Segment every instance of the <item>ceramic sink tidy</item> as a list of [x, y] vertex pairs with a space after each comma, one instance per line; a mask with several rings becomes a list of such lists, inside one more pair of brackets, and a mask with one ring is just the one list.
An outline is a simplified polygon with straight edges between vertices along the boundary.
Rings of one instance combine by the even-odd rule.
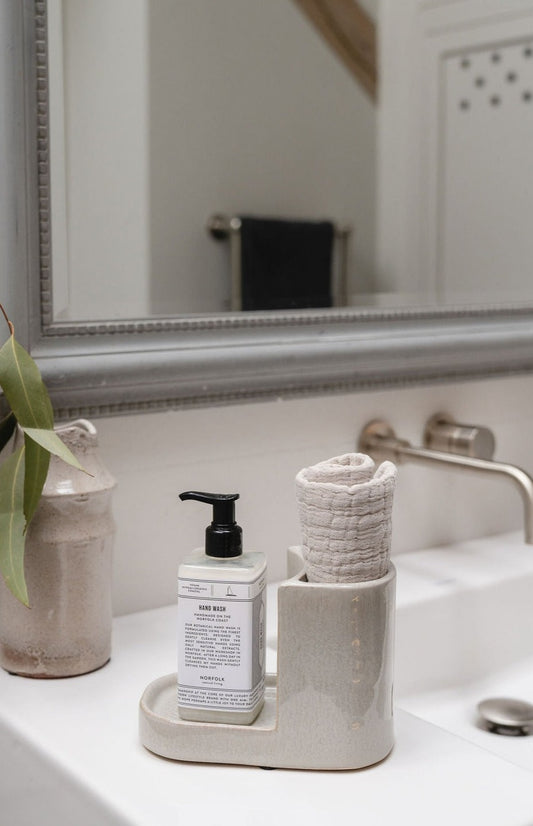
[[301, 547], [289, 549], [289, 572], [299, 572], [278, 587], [278, 674], [266, 674], [265, 707], [251, 726], [198, 723], [180, 720], [174, 674], [153, 681], [144, 692], [140, 707], [140, 741], [150, 750], [164, 757], [185, 761], [325, 770], [361, 768], [379, 762], [389, 754], [393, 745], [393, 716], [392, 703], [395, 571], [391, 564], [387, 574], [378, 580], [353, 583], [310, 583], [305, 580]]
[[[248, 570], [230, 578], [233, 560], [240, 566], [241, 533], [234, 519], [234, 495], [226, 496], [193, 492], [182, 494], [181, 499], [197, 499], [214, 506], [213, 521], [206, 531], [206, 555], [199, 551], [179, 567], [179, 625], [178, 694], [173, 674], [152, 682], [142, 697], [140, 715], [141, 740], [148, 749], [168, 758], [201, 762], [237, 763], [270, 767], [317, 769], [350, 769], [366, 767], [384, 759], [393, 747], [392, 706], [395, 570], [390, 561], [390, 511], [397, 470], [390, 461], [377, 470], [369, 456], [348, 453], [303, 470], [296, 476], [305, 545], [289, 549], [288, 571], [293, 576], [278, 589], [278, 674], [267, 674], [264, 708], [253, 723], [260, 707], [253, 680], [247, 687], [255, 704], [249, 715], [234, 712], [244, 686], [233, 682], [237, 669], [231, 672], [224, 627], [235, 627], [231, 643], [238, 647], [245, 638], [245, 622], [238, 631], [231, 602], [238, 595], [252, 603], [259, 593], [238, 590], [246, 579], [250, 588], [265, 578], [265, 568], [250, 554]], [[329, 544], [318, 553], [320, 578], [309, 581], [310, 553], [325, 535]], [[252, 659], [257, 659], [253, 642], [258, 627], [253, 610], [248, 619], [248, 636], [252, 641]], [[253, 724], [247, 729], [219, 724], [236, 722]], [[238, 664], [245, 660], [245, 651], [238, 652]], [[324, 574], [324, 550], [329, 569]], [[370, 515], [374, 530], [367, 530]], [[230, 626], [224, 626], [225, 610]]]

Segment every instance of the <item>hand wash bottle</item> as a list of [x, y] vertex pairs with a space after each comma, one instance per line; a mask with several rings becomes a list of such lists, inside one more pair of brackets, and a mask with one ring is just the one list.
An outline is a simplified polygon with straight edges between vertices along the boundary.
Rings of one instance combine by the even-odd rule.
[[265, 648], [265, 610], [266, 561], [264, 554], [257, 552], [242, 553], [242, 531], [235, 521], [235, 503], [240, 494], [217, 494], [189, 491], [179, 495], [182, 500], [193, 499], [213, 506], [213, 520], [206, 529], [205, 548], [194, 551], [179, 567], [178, 586], [178, 710], [181, 718], [190, 721], [231, 723], [245, 725], [252, 723], [261, 710], [264, 700]]

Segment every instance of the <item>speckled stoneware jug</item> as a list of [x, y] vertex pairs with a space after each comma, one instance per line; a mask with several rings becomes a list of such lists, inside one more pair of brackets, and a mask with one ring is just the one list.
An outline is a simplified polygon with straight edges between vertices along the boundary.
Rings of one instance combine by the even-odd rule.
[[92, 671], [104, 665], [110, 659], [111, 641], [111, 569], [114, 526], [111, 510], [111, 495], [116, 483], [102, 463], [97, 450], [97, 432], [91, 422], [82, 419], [55, 428], [57, 433], [91, 475], [81, 472], [53, 456], [40, 503], [28, 530], [25, 553], [25, 573], [31, 609], [15, 600], [0, 577], [0, 665], [8, 671], [23, 676], [41, 678], [74, 676]]

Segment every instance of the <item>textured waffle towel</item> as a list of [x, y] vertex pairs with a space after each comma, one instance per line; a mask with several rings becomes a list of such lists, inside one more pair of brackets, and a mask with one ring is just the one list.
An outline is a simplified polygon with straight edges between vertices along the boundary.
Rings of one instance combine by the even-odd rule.
[[389, 566], [392, 504], [397, 474], [396, 465], [386, 460], [377, 469], [372, 459], [364, 454], [352, 453], [333, 458], [301, 470], [296, 477], [296, 491], [303, 537], [305, 568], [308, 580], [312, 582], [352, 582], [376, 579], [386, 575]]

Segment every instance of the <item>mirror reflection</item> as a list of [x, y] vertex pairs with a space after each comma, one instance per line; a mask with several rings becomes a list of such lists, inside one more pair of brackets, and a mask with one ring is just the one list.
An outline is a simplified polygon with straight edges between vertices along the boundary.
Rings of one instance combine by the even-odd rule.
[[[306, 222], [312, 244], [321, 246], [308, 222], [331, 222], [335, 228], [354, 227], [347, 244], [348, 293], [372, 292], [375, 267], [376, 103], [333, 51], [301, 8], [291, 0], [94, 0], [48, 0], [50, 75], [54, 314], [57, 321], [223, 312], [232, 309], [231, 243], [215, 241], [205, 228], [213, 213]], [[301, 303], [296, 290], [288, 292], [287, 307], [343, 304], [337, 281], [342, 251], [336, 241], [332, 252], [332, 300], [318, 300], [311, 290]], [[300, 254], [296, 243], [291, 247], [298, 265]]]
[[[465, 11], [472, 3], [400, 4], [385, 0], [269, 0], [48, 0], [51, 203], [54, 320], [76, 321], [219, 313], [237, 309], [290, 309], [338, 306], [362, 307], [531, 301], [528, 275], [533, 243], [527, 220], [533, 206], [533, 187], [524, 175], [533, 125], [533, 79], [532, 38], [520, 20], [496, 26], [493, 20], [471, 24]], [[399, 41], [404, 13], [438, 15], [443, 35], [432, 35], [433, 61], [420, 102], [410, 107], [396, 90], [395, 66], [420, 74], [419, 50]], [[343, 50], [348, 32], [358, 58], [368, 56], [375, 30], [381, 43], [377, 96]], [[229, 227], [227, 233], [209, 233], [206, 226], [213, 215], [222, 215]], [[252, 291], [255, 306], [242, 298]], [[341, 17], [328, 22], [328, 9]]]

